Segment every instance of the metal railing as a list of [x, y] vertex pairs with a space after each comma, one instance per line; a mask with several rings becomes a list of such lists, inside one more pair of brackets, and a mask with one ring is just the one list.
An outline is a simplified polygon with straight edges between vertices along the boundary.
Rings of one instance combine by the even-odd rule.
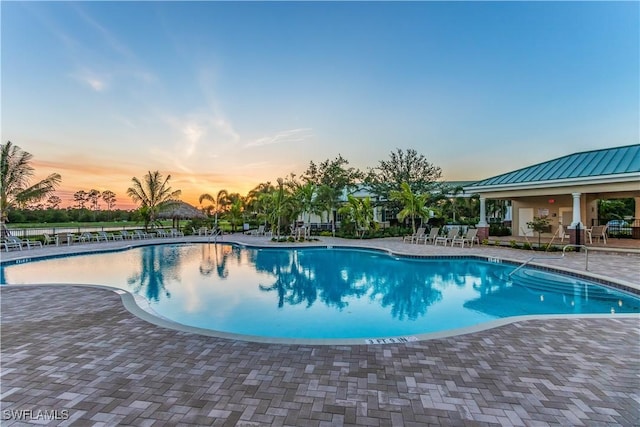
[[527, 265], [532, 261], [536, 259], [563, 259], [566, 254], [566, 249], [570, 247], [578, 248], [584, 248], [586, 257], [585, 260], [585, 271], [588, 271], [588, 247], [584, 245], [568, 244], [563, 247], [562, 255], [558, 257], [538, 256], [533, 256], [526, 260], [515, 269], [507, 275], [509, 279], [518, 271], [523, 268]]
[[217, 241], [218, 236], [222, 237], [222, 229], [218, 228], [219, 229], [214, 229], [210, 232], [212, 233], [207, 234], [208, 238], [208, 243], [211, 243], [211, 239], [213, 236], [213, 242], [214, 244], [218, 242]]
[[124, 225], [120, 226], [85, 226], [63, 227], [45, 227], [23, 228], [7, 228], [10, 235], [21, 238], [37, 237], [42, 236], [45, 234], [53, 235], [61, 233], [75, 233], [79, 234], [85, 232], [95, 232], [100, 231], [111, 232], [125, 230], [143, 229], [143, 225]]

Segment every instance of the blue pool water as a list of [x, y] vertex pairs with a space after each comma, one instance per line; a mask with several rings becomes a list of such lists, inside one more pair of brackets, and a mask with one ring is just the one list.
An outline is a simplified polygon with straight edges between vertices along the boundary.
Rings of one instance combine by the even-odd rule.
[[226, 244], [183, 244], [146, 246], [123, 251], [55, 258], [3, 266], [0, 275], [3, 284], [70, 283], [110, 285], [145, 297], [157, 313], [182, 324], [238, 334], [288, 338], [369, 338], [407, 336], [472, 326], [504, 317], [540, 314], [640, 313], [640, 297], [575, 278], [528, 268], [519, 271], [508, 281], [507, 274], [515, 269], [514, 265], [488, 262], [474, 258], [450, 259], [442, 258], [422, 259], [397, 257], [378, 251], [330, 248], [279, 249], [275, 248], [255, 249]]

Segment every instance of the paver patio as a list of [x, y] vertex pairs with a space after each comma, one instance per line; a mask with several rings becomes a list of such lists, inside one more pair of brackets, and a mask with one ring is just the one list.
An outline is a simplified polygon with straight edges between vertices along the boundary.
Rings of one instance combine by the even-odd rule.
[[[639, 317], [583, 318], [525, 321], [470, 334], [403, 344], [369, 345], [304, 345], [259, 343], [205, 336], [153, 325], [127, 311], [117, 293], [104, 289], [76, 286], [1, 286], [1, 395], [2, 425], [24, 425], [17, 417], [32, 416], [31, 423], [55, 425], [279, 425], [307, 426], [322, 425], [508, 425], [638, 425], [640, 421], [640, 326]], [[589, 260], [596, 275], [605, 275], [609, 264], [610, 275], [631, 282], [638, 258], [634, 256], [601, 256]], [[574, 260], [559, 260], [578, 270], [584, 264], [579, 253]], [[66, 419], [45, 421], [42, 410]], [[519, 251], [506, 251], [509, 257], [520, 257]], [[376, 245], [397, 245], [393, 242], [372, 242]], [[406, 246], [404, 251], [428, 250]], [[627, 272], [614, 269], [619, 263]]]

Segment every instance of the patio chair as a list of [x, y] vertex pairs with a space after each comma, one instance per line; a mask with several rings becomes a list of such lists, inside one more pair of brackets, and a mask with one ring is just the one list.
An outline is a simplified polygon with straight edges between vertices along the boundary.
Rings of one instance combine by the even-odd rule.
[[[110, 240], [115, 240], [115, 238], [114, 234], [109, 233], [109, 234], [104, 231], [98, 231], [96, 235], [96, 241], [104, 241], [106, 242]], [[120, 239], [122, 239], [122, 238], [120, 235]]]
[[174, 237], [184, 237], [184, 233], [183, 232], [178, 230], [174, 228], [173, 227], [170, 231], [171, 236]]
[[415, 233], [411, 235], [407, 235], [403, 237], [403, 242], [405, 242], [409, 239], [409, 243], [414, 243], [415, 240], [417, 244], [418, 239], [424, 238], [425, 228], [426, 227], [419, 227]]
[[133, 232], [135, 237], [141, 240], [144, 239], [150, 238], [151, 236], [147, 233], [141, 230], [134, 230]]
[[169, 235], [164, 229], [160, 228], [159, 228], [155, 230], [157, 238], [158, 237], [164, 238], [169, 237]]
[[438, 236], [434, 241], [434, 245], [441, 243], [445, 246], [450, 242], [452, 242], [455, 236], [459, 235], [459, 227], [451, 227], [450, 229], [449, 227], [447, 234], [443, 236]]
[[438, 236], [440, 231], [440, 227], [432, 227], [428, 235], [425, 234], [422, 239], [423, 240], [425, 245], [428, 242], [434, 243], [435, 240]]
[[9, 252], [10, 249], [17, 249], [21, 251], [22, 251], [22, 244], [19, 243], [14, 241], [6, 240], [2, 240], [1, 244], [5, 247], [6, 252]]
[[589, 239], [589, 244], [593, 244], [594, 237], [598, 242], [602, 239], [604, 244], [607, 245], [606, 235], [608, 226], [606, 225], [604, 226], [594, 226], [586, 230], [587, 236]]
[[25, 246], [29, 249], [33, 248], [32, 247], [32, 246], [36, 246], [42, 248], [42, 242], [34, 240], [29, 240], [27, 239], [23, 240], [15, 236], [7, 236], [6, 239], [8, 243], [15, 245], [20, 245], [21, 247], [25, 247]]
[[454, 236], [451, 243], [452, 247], [459, 243], [462, 249], [465, 243], [469, 243], [469, 247], [473, 246], [474, 241], [479, 244], [479, 240], [477, 236], [478, 230], [477, 228], [468, 228], [466, 233], [462, 236]]
[[124, 230], [120, 231], [120, 236], [121, 236], [123, 240], [128, 240], [126, 239], [132, 240], [136, 238], [137, 236], [128, 232], [127, 230]]
[[253, 230], [248, 234], [256, 236], [261, 236], [265, 234], [265, 230], [264, 232], [265, 227], [264, 225], [260, 225], [257, 230]]
[[48, 245], [52, 243], [55, 243], [57, 247], [59, 244], [59, 240], [58, 236], [52, 236], [46, 233], [43, 234], [44, 240], [44, 245]]
[[97, 238], [92, 233], [88, 232], [82, 232], [80, 236], [80, 241], [82, 242], [86, 242], [97, 241]]

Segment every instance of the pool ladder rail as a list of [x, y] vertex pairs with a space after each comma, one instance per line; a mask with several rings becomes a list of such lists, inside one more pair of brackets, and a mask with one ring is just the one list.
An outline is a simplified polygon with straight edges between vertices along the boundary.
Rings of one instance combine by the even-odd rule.
[[576, 248], [576, 247], [580, 248], [584, 248], [585, 252], [585, 271], [588, 271], [588, 247], [584, 245], [568, 244], [563, 247], [562, 256], [555, 257], [535, 256], [531, 257], [518, 266], [518, 267], [508, 274], [509, 279], [518, 271], [523, 268], [527, 265], [532, 261], [536, 259], [563, 259], [566, 254], [566, 249], [570, 247]]
[[208, 243], [211, 243], [211, 237], [213, 237], [213, 242], [214, 244], [218, 242], [217, 241], [218, 236], [222, 237], [222, 231], [219, 227], [218, 229], [214, 229], [211, 233], [207, 235], [208, 237]]

